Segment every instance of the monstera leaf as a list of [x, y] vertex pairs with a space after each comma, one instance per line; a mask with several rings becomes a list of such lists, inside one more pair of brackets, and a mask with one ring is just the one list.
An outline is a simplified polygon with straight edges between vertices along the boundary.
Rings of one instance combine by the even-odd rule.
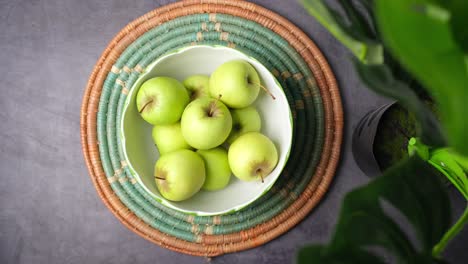
[[[465, 23], [468, 12], [468, 1], [462, 0], [362, 0], [356, 1], [334, 0], [344, 12], [341, 14], [332, 8], [323, 0], [301, 0], [307, 10], [345, 46], [353, 53], [356, 70], [363, 82], [371, 89], [383, 95], [398, 100], [400, 104], [413, 113], [420, 124], [420, 128], [416, 136], [420, 137], [423, 143], [433, 148], [449, 147], [451, 160], [447, 164], [447, 151], [434, 152], [432, 156], [422, 151], [418, 152], [427, 162], [415, 155], [386, 171], [383, 176], [362, 187], [350, 192], [345, 198], [333, 239], [328, 245], [311, 245], [299, 251], [298, 258], [299, 263], [385, 263], [373, 249], [382, 250], [402, 263], [442, 263], [439, 257], [446, 245], [463, 227], [468, 221], [468, 207], [449, 230], [450, 204], [434, 168], [443, 169], [446, 175], [460, 190], [467, 187], [465, 171], [468, 166], [468, 142], [465, 138], [468, 132], [468, 106], [468, 28]], [[404, 230], [386, 211], [382, 201], [386, 201], [406, 218], [415, 232], [419, 243], [413, 245]], [[441, 122], [439, 123], [420, 99], [417, 89], [423, 89], [429, 93], [437, 107]]]
[[[375, 0], [375, 16], [378, 23], [378, 27], [386, 45], [407, 70], [419, 80], [429, 92], [438, 106], [445, 132], [446, 131], [449, 144], [456, 151], [463, 155], [468, 157], [468, 144], [466, 137], [468, 130], [468, 123], [466, 118], [468, 114], [468, 108], [466, 104], [468, 100], [468, 56], [463, 50], [466, 46], [466, 19], [468, 7], [468, 1], [400, 0]], [[445, 2], [445, 5], [437, 5], [438, 2]]]
[[[340, 4], [344, 5], [345, 7], [346, 18], [331, 8], [321, 0], [300, 0], [309, 13], [313, 15], [328, 31], [344, 45], [358, 58], [362, 61], [369, 64], [379, 64], [383, 62], [383, 51], [382, 46], [372, 28], [366, 21], [362, 14], [352, 2], [348, 0], [339, 0]], [[366, 0], [365, 8], [370, 8], [372, 1]]]
[[[336, 0], [344, 11], [342, 15], [326, 4], [324, 0], [301, 0], [304, 6], [327, 30], [353, 53], [355, 57], [355, 63], [357, 71], [361, 79], [369, 88], [382, 95], [398, 100], [401, 105], [415, 114], [419, 124], [418, 135], [424, 143], [433, 146], [441, 146], [445, 145], [445, 139], [440, 126], [433, 114], [419, 99], [412, 86], [408, 85], [413, 81], [413, 77], [404, 70], [399, 63], [389, 54], [384, 50], [380, 34], [376, 34], [376, 26], [374, 22], [373, 8], [374, 0], [349, 1], [350, 0]], [[360, 12], [355, 2], [359, 2], [361, 9], [367, 10], [367, 16]]]
[[[357, 189], [347, 194], [343, 203], [335, 233], [329, 245], [310, 245], [300, 250], [298, 256], [298, 263], [386, 263], [374, 253], [368, 248], [379, 248], [397, 259], [399, 263], [442, 263], [440, 259], [433, 258], [432, 253], [433, 247], [437, 244], [449, 227], [451, 215], [449, 200], [444, 187], [441, 183], [433, 168], [417, 156], [414, 156], [389, 169], [384, 175], [365, 186]], [[388, 213], [389, 204], [401, 213], [407, 220], [415, 231], [419, 246], [414, 245], [409, 239], [403, 228], [399, 225], [397, 219]]]
[[449, 148], [432, 148], [420, 142], [420, 140], [413, 137], [408, 141], [408, 155], [417, 155], [440, 171], [459, 191], [465, 198], [468, 202], [468, 159], [456, 154]]
[[433, 2], [439, 5], [450, 11], [452, 15], [450, 22], [450, 27], [455, 40], [460, 48], [467, 54], [468, 52], [468, 27], [466, 27], [466, 14], [468, 14], [468, 5], [465, 0], [436, 0]]
[[414, 91], [409, 87], [407, 83], [401, 81], [395, 78], [388, 66], [384, 64], [376, 65], [368, 65], [356, 60], [354, 60], [355, 67], [362, 81], [371, 89], [382, 95], [398, 100], [399, 103], [414, 114], [419, 122], [418, 134], [426, 144], [434, 146], [440, 146], [444, 145], [445, 141], [438, 121], [433, 114], [431, 110], [427, 108]]

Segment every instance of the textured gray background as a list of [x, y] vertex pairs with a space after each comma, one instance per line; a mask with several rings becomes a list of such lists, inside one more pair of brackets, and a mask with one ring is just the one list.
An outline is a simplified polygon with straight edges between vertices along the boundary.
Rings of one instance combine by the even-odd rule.
[[[20, 0], [14, 1], [0, 0], [0, 90], [0, 263], [204, 263], [205, 259], [176, 253], [159, 247], [141, 238], [124, 227], [108, 210], [100, 200], [88, 176], [81, 151], [79, 128], [80, 107], [84, 88], [92, 68], [106, 45], [119, 30], [132, 20], [156, 7], [173, 1], [90, 0], [84, 1], [60, 0]], [[367, 181], [354, 162], [350, 150], [350, 139], [352, 131], [360, 117], [369, 110], [385, 101], [368, 91], [357, 79], [345, 50], [294, 1], [276, 0], [258, 0], [254, 1], [283, 15], [304, 30], [320, 47], [329, 61], [338, 79], [342, 93], [346, 122], [342, 159], [334, 181], [327, 195], [318, 208], [296, 227], [284, 235], [261, 247], [247, 251], [214, 258], [212, 263], [292, 263], [297, 248], [309, 242], [324, 242], [330, 238], [343, 195], [350, 189]], [[446, 256], [455, 263], [464, 263], [463, 258], [467, 258], [468, 233], [466, 229], [446, 250]], [[463, 199], [452, 191], [451, 195], [457, 214], [464, 205]]]

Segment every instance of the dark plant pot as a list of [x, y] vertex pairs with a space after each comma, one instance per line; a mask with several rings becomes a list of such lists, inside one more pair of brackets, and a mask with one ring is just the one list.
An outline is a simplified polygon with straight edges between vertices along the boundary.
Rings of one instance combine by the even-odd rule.
[[[369, 112], [361, 119], [353, 133], [352, 146], [352, 151], [355, 159], [358, 165], [363, 172], [370, 177], [379, 175], [388, 168], [399, 162], [401, 160], [408, 157], [408, 142], [410, 138], [417, 135], [417, 121], [414, 115], [396, 102], [392, 102]], [[427, 106], [431, 107], [429, 100]]]
[[[408, 140], [416, 134], [416, 121], [415, 117], [396, 102], [393, 102], [382, 106], [365, 114], [356, 127], [353, 133], [352, 142], [352, 150], [355, 161], [361, 170], [369, 177], [379, 176], [384, 171], [402, 159], [409, 156], [407, 149], [408, 145]], [[453, 186], [447, 178], [443, 174], [438, 171], [442, 181], [448, 186]]]
[[353, 133], [352, 142], [352, 150], [354, 158], [360, 168], [367, 176], [372, 177], [380, 175], [382, 171], [374, 153], [374, 142], [382, 117], [396, 102], [393, 102], [382, 106], [365, 114], [356, 127]]

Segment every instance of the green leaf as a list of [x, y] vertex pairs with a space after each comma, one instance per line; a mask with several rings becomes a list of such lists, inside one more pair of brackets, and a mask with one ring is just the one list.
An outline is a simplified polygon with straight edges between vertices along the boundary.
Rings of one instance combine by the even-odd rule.
[[[354, 2], [347, 0], [337, 0], [341, 5], [346, 16], [349, 20], [349, 23], [344, 21], [341, 25], [342, 27], [347, 28], [347, 33], [349, 34], [358, 40], [366, 42], [372, 42], [370, 43], [378, 42], [377, 37], [372, 28], [367, 20], [363, 15], [357, 8]], [[339, 13], [335, 13], [335, 19], [343, 16]]]
[[450, 149], [446, 148], [442, 148], [436, 150], [432, 152], [429, 161], [430, 163], [445, 175], [468, 201], [468, 179], [462, 164], [459, 163], [456, 156]]
[[[356, 258], [364, 256], [370, 257], [364, 249], [371, 247], [379, 247], [384, 249], [396, 256], [400, 263], [438, 263], [431, 255], [433, 246], [437, 244], [449, 227], [451, 214], [449, 200], [444, 187], [439, 180], [432, 167], [415, 155], [409, 159], [403, 161], [390, 169], [382, 176], [374, 180], [367, 185], [350, 192], [345, 197], [336, 229], [330, 244], [323, 246], [312, 246], [301, 251], [299, 255], [299, 263], [320, 263], [311, 261], [322, 261], [321, 263], [368, 263], [360, 261]], [[421, 248], [416, 248], [409, 240], [406, 234], [395, 220], [384, 209], [382, 201], [388, 202], [406, 218], [414, 229]], [[332, 262], [336, 260], [349, 260], [344, 262]]]
[[468, 158], [457, 154], [458, 153], [452, 153], [453, 155], [453, 157], [456, 161], [463, 169], [466, 172], [468, 172]]
[[[306, 10], [313, 16], [338, 40], [344, 45], [360, 60], [365, 63], [372, 64], [379, 64], [383, 62], [383, 51], [381, 43], [372, 40], [373, 36], [370, 34], [366, 34], [370, 29], [369, 25], [362, 26], [363, 20], [358, 13], [352, 13], [354, 18], [349, 20], [356, 22], [353, 24], [347, 25], [342, 16], [332, 9], [331, 9], [321, 0], [301, 0], [302, 3]], [[351, 12], [348, 8], [346, 11]], [[360, 22], [356, 24], [357, 20]]]
[[441, 146], [445, 144], [445, 141], [439, 123], [433, 114], [423, 103], [418, 97], [416, 93], [405, 83], [399, 80], [395, 79], [387, 65], [367, 65], [355, 60], [354, 61], [355, 67], [361, 79], [369, 88], [382, 95], [398, 100], [401, 105], [413, 113], [419, 122], [420, 128], [418, 132], [423, 142], [426, 144], [434, 146]]
[[468, 155], [468, 144], [466, 140], [468, 108], [466, 104], [468, 100], [468, 67], [465, 55], [454, 39], [450, 25], [451, 20], [455, 21], [460, 15], [456, 13], [451, 14], [445, 9], [426, 0], [376, 0], [375, 8], [379, 31], [394, 55], [424, 86], [430, 93], [438, 105], [444, 127], [448, 137], [449, 145], [461, 154]]
[[432, 149], [418, 140], [417, 138], [411, 138], [408, 143], [408, 153], [411, 155], [417, 154], [419, 157], [428, 162], [445, 176], [460, 192], [468, 201], [468, 179], [467, 175], [468, 169], [468, 164], [467, 159], [455, 153], [449, 148], [440, 148]]
[[[347, 202], [345, 199], [343, 213], [355, 211], [359, 209], [365, 212], [381, 218], [390, 226], [392, 221], [382, 210], [380, 203], [380, 198], [385, 199], [406, 216], [417, 232], [419, 239], [423, 244], [423, 251], [428, 252], [432, 251], [432, 246], [439, 241], [449, 224], [450, 218], [450, 211], [445, 207], [449, 202], [444, 189], [434, 172], [425, 162], [418, 158], [412, 158], [389, 169], [384, 175], [365, 187], [352, 192], [347, 196], [348, 202], [351, 206], [346, 208]], [[394, 234], [390, 234], [395, 241], [399, 240], [403, 241], [405, 237], [398, 234], [398, 231], [393, 230]], [[359, 224], [364, 230], [368, 224]], [[350, 214], [345, 214], [344, 219]], [[341, 229], [339, 224], [337, 230]], [[353, 226], [354, 229], [359, 226]]]
[[454, 39], [462, 50], [463, 50], [465, 54], [468, 54], [468, 29], [466, 21], [466, 18], [468, 14], [468, 2], [465, 0], [452, 0], [446, 5], [450, 11], [452, 15], [450, 20], [450, 24], [452, 32]]

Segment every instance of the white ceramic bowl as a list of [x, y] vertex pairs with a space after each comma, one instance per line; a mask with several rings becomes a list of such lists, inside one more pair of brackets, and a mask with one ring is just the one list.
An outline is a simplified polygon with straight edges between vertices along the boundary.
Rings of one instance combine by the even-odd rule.
[[[234, 212], [250, 204], [269, 190], [279, 176], [288, 158], [292, 142], [292, 121], [291, 112], [285, 95], [280, 85], [269, 71], [258, 61], [236, 50], [220, 46], [192, 46], [175, 51], [162, 57], [147, 67], [146, 72], [142, 74], [132, 87], [125, 104], [122, 117], [121, 136], [123, 148], [130, 170], [135, 178], [151, 196], [166, 206], [177, 210], [196, 215], [215, 215]], [[154, 179], [154, 165], [160, 155], [152, 140], [152, 126], [144, 121], [138, 113], [135, 101], [138, 90], [142, 83], [148, 79], [158, 76], [168, 76], [182, 81], [190, 75], [199, 74], [210, 75], [220, 64], [235, 59], [242, 59], [248, 61], [257, 71], [264, 85], [275, 95], [276, 101], [260, 90], [260, 94], [254, 104], [260, 113], [262, 120], [262, 128], [261, 132], [271, 138], [278, 150], [279, 160], [277, 165], [270, 175], [266, 177], [264, 184], [259, 181], [249, 182], [240, 181], [233, 175], [229, 184], [225, 189], [211, 192], [202, 190], [190, 199], [180, 202], [172, 202], [163, 198], [158, 191]]]

